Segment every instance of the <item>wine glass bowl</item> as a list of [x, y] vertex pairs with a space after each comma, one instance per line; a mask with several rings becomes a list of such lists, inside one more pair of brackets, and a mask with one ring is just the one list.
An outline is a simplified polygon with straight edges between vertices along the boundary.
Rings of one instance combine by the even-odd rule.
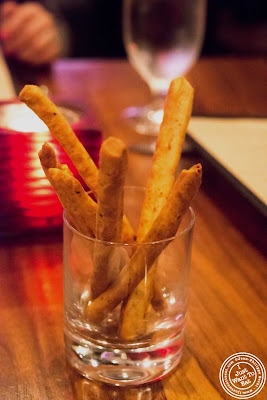
[[163, 114], [163, 106], [165, 97], [172, 79], [185, 74], [192, 66], [198, 58], [201, 48], [204, 34], [206, 7], [206, 0], [124, 0], [123, 7], [123, 39], [128, 58], [131, 64], [148, 85], [153, 96], [152, 103], [143, 107], [131, 107], [123, 111], [123, 116], [136, 127], [138, 133], [157, 135]]

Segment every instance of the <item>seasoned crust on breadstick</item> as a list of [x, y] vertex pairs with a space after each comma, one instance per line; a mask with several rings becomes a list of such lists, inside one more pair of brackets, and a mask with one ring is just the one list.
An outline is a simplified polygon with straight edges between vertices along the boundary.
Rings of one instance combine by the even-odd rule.
[[[164, 115], [156, 145], [156, 149], [153, 157], [150, 175], [147, 183], [144, 203], [142, 209], [137, 238], [138, 241], [142, 241], [167, 199], [173, 186], [180, 158], [191, 113], [193, 100], [193, 89], [187, 80], [183, 77], [174, 79], [171, 83], [169, 89], [166, 99], [164, 110]], [[125, 300], [126, 304], [122, 307], [122, 327], [128, 324], [127, 335], [133, 337], [145, 332], [146, 320], [145, 318], [146, 312], [152, 298], [156, 295], [160, 298], [161, 293], [155, 285], [156, 265], [154, 265], [144, 281], [140, 282], [139, 286], [134, 290], [129, 299]]]
[[62, 167], [58, 160], [56, 158], [55, 152], [53, 148], [47, 143], [44, 143], [41, 149], [38, 153], [41, 165], [48, 179], [49, 179], [48, 173], [48, 169], [51, 168], [55, 168], [62, 169]]
[[62, 170], [55, 168], [50, 168], [48, 171], [51, 183], [63, 207], [71, 218], [71, 220], [77, 230], [85, 235], [90, 236], [96, 232], [96, 215], [97, 205], [85, 191], [79, 181], [68, 173]]
[[[114, 283], [103, 293], [93, 301], [88, 304], [86, 311], [87, 316], [90, 322], [99, 322], [104, 319], [108, 312], [112, 310], [123, 300], [129, 295], [145, 276], [145, 271], [149, 270], [156, 259], [169, 242], [163, 240], [174, 237], [180, 224], [182, 216], [183, 216], [197, 192], [201, 183], [202, 171], [202, 165], [198, 164], [187, 170], [183, 170], [179, 176], [167, 201], [144, 239], [144, 245], [140, 244], [127, 265], [122, 269]], [[156, 242], [160, 241], [152, 246], [146, 243]]]
[[182, 148], [185, 138], [187, 128], [191, 114], [193, 99], [193, 89], [189, 82], [184, 77], [173, 79], [170, 85], [165, 104], [164, 111], [164, 115], [156, 145], [156, 148], [153, 156], [151, 172], [146, 187], [146, 192], [137, 235], [137, 240], [142, 241], [168, 197], [173, 186], [175, 180], [178, 164], [181, 156]]
[[38, 153], [38, 154], [42, 168], [46, 176], [50, 183], [51, 185], [52, 183], [49, 174], [49, 168], [56, 168], [66, 172], [70, 175], [73, 176], [73, 175], [69, 168], [66, 164], [62, 164], [57, 160], [56, 155], [54, 150], [48, 143], [44, 143], [41, 149]]
[[[125, 176], [127, 167], [127, 152], [125, 144], [119, 139], [114, 137], [110, 137], [103, 142], [100, 151], [98, 185], [98, 203], [96, 223], [96, 238], [102, 241], [109, 242], [115, 242], [120, 243], [122, 238], [123, 204], [123, 197]], [[110, 259], [113, 253], [116, 249], [100, 243], [96, 243], [94, 254], [94, 269], [91, 287], [92, 294], [92, 298], [96, 298], [107, 288], [110, 283], [111, 273], [114, 281], [117, 271], [111, 271]]]
[[[25, 85], [19, 95], [20, 100], [23, 102], [37, 114], [40, 119], [46, 124], [53, 135], [58, 141], [69, 156], [83, 180], [96, 197], [97, 198], [98, 169], [90, 156], [75, 134], [68, 122], [56, 106], [43, 92], [38, 86], [32, 85]], [[123, 242], [134, 242], [136, 236], [133, 229], [125, 216], [123, 219]]]
[[76, 136], [68, 122], [57, 107], [43, 92], [38, 86], [32, 85], [25, 85], [19, 95], [20, 100], [23, 102], [36, 113], [41, 120], [46, 124], [53, 135], [58, 141], [69, 156], [86, 184], [95, 195], [97, 195], [97, 188], [98, 170], [94, 162], [84, 147]]
[[96, 235], [98, 239], [106, 241], [121, 242], [123, 209], [123, 191], [126, 171], [128, 161], [126, 145], [120, 139], [113, 137], [108, 137], [103, 143], [100, 150], [98, 187], [98, 202], [97, 225], [97, 231]]

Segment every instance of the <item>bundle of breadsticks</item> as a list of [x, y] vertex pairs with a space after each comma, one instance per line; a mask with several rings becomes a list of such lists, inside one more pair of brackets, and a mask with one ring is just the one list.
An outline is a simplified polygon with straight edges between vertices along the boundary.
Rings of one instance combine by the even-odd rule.
[[[131, 340], [145, 334], [147, 329], [146, 318], [147, 310], [152, 305], [156, 310], [164, 306], [164, 301], [161, 297], [161, 292], [156, 285], [157, 259], [168, 243], [165, 239], [175, 236], [184, 215], [188, 209], [201, 184], [202, 168], [199, 163], [181, 172], [176, 180], [176, 175], [187, 128], [191, 114], [193, 99], [193, 89], [185, 77], [172, 80], [165, 102], [164, 115], [157, 141], [150, 174], [147, 184], [138, 231], [135, 233], [123, 210], [124, 181], [127, 168], [127, 150], [125, 144], [119, 138], [111, 137], [103, 141], [100, 151], [98, 169], [88, 153], [54, 103], [49, 100], [38, 86], [27, 85], [22, 89], [19, 98], [41, 118], [69, 156], [79, 174], [95, 197], [96, 201], [91, 198], [78, 180], [74, 178], [67, 165], [61, 165], [50, 145], [46, 142], [38, 154], [44, 172], [54, 189], [72, 225], [82, 234], [99, 239], [94, 247], [93, 264], [93, 275], [90, 282], [91, 290], [91, 298], [84, 311], [87, 319], [92, 323], [99, 323], [119, 305], [121, 305], [120, 320], [118, 328], [120, 337], [125, 340]], [[112, 250], [110, 246], [101, 246], [100, 242], [134, 243], [135, 241], [139, 244], [130, 258], [126, 259], [123, 268], [110, 271], [111, 266]], [[162, 240], [157, 246], [139, 245]]]

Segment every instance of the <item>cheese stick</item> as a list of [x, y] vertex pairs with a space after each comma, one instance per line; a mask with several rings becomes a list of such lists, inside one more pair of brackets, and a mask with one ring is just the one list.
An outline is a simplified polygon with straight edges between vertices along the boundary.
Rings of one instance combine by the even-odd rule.
[[[141, 215], [137, 237], [137, 241], [142, 241], [163, 206], [166, 202], [174, 183], [176, 174], [191, 113], [193, 100], [193, 89], [187, 80], [183, 77], [174, 79], [171, 83], [169, 89], [166, 99], [164, 110], [164, 115], [156, 145], [156, 149], [153, 157], [150, 175], [147, 183], [145, 197]], [[122, 309], [122, 326], [128, 323], [124, 320], [132, 321], [129, 327], [133, 333], [140, 334], [142, 330], [145, 331], [146, 323], [146, 311], [150, 303], [152, 296], [158, 299], [157, 304], [160, 305], [161, 293], [158, 287], [154, 285], [156, 274], [156, 265], [154, 265], [148, 275], [146, 280], [142, 281], [127, 300], [127, 304]]]
[[52, 184], [49, 173], [49, 168], [56, 168], [66, 172], [67, 173], [72, 176], [74, 176], [73, 175], [69, 168], [66, 164], [62, 164], [57, 160], [56, 155], [54, 150], [48, 143], [44, 143], [41, 149], [38, 153], [38, 154], [42, 168], [45, 174], [51, 185], [53, 185]]
[[[96, 223], [96, 238], [102, 241], [120, 243], [122, 238], [123, 202], [123, 195], [125, 176], [127, 165], [127, 152], [125, 144], [119, 139], [114, 137], [110, 137], [103, 142], [100, 151], [98, 185], [98, 205]], [[116, 248], [99, 243], [96, 243], [94, 254], [94, 270], [92, 284], [91, 283], [92, 298], [98, 297], [108, 286], [112, 277], [114, 278], [118, 272], [113, 270], [110, 264], [110, 259]]]
[[62, 171], [66, 172], [67, 173], [72, 176], [73, 176], [73, 174], [69, 168], [67, 164], [61, 164], [61, 167]]
[[[183, 170], [179, 176], [169, 197], [158, 216], [149, 230], [143, 241], [145, 245], [139, 244], [134, 254], [127, 265], [122, 269], [114, 283], [104, 292], [97, 298], [88, 304], [86, 311], [87, 317], [90, 322], [99, 322], [123, 300], [132, 292], [145, 276], [145, 272], [149, 270], [159, 255], [169, 242], [168, 240], [164, 241], [164, 239], [172, 238], [176, 233], [183, 215], [186, 211], [197, 192], [201, 183], [202, 171], [202, 165], [198, 164], [187, 170]], [[157, 241], [160, 243], [151, 245], [145, 244]], [[121, 331], [122, 337], [127, 337], [124, 333], [122, 326]]]
[[193, 89], [185, 77], [173, 79], [170, 85], [165, 104], [164, 111], [164, 115], [156, 145], [156, 148], [153, 157], [151, 170], [146, 187], [146, 191], [137, 236], [137, 241], [141, 242], [144, 238], [169, 195], [174, 183], [185, 137], [187, 128], [191, 114], [193, 99]]
[[62, 167], [58, 160], [56, 158], [55, 152], [53, 148], [47, 143], [43, 143], [41, 150], [38, 153], [41, 165], [47, 178], [50, 180], [49, 177], [48, 172], [49, 168], [55, 168], [62, 169]]
[[[98, 170], [94, 162], [84, 147], [78, 139], [68, 122], [56, 106], [43, 92], [38, 86], [32, 85], [25, 85], [19, 95], [20, 100], [23, 102], [36, 113], [39, 118], [45, 123], [53, 135], [58, 141], [71, 159], [81, 177], [97, 199], [97, 192]], [[123, 225], [123, 242], [133, 242], [135, 239], [135, 234], [128, 220], [124, 216]]]
[[[77, 271], [88, 280], [92, 274], [92, 265], [90, 264], [92, 249], [92, 242], [89, 241], [78, 235], [73, 235], [71, 243], [72, 253], [72, 268], [74, 265], [74, 269], [77, 273]], [[49, 170], [51, 168], [56, 168], [63, 171], [73, 177], [73, 175], [69, 168], [66, 164], [60, 164], [56, 157], [54, 149], [47, 143], [44, 143], [41, 149], [38, 154], [42, 167], [46, 175], [52, 186], [53, 184]], [[76, 225], [69, 212], [67, 216], [71, 223], [75, 227], [79, 225], [76, 219]], [[91, 237], [95, 236], [91, 230]], [[90, 233], [90, 230], [87, 231]]]
[[41, 149], [38, 153], [41, 165], [45, 173], [46, 176], [50, 181], [48, 172], [49, 168], [57, 168], [62, 170], [66, 172], [71, 175], [73, 175], [69, 168], [66, 164], [62, 164], [57, 160], [56, 155], [54, 150], [48, 143], [44, 143]]
[[67, 172], [56, 168], [49, 168], [48, 172], [51, 183], [64, 209], [71, 218], [71, 220], [77, 230], [83, 234], [91, 237], [96, 231], [96, 215], [97, 205], [85, 191], [79, 181]]
[[25, 85], [19, 95], [20, 100], [23, 102], [36, 113], [41, 120], [45, 123], [53, 135], [58, 141], [69, 156], [83, 180], [93, 193], [95, 195], [97, 195], [97, 188], [98, 170], [94, 162], [84, 147], [78, 139], [67, 120], [61, 113], [57, 106], [48, 98], [38, 86], [32, 85]]

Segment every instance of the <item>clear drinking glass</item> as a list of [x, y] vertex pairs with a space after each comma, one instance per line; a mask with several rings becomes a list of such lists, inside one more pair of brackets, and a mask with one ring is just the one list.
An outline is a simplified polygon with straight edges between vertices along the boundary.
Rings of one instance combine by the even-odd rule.
[[166, 94], [171, 80], [186, 73], [196, 61], [199, 55], [203, 40], [205, 24], [206, 6], [206, 0], [124, 0], [123, 7], [123, 32], [124, 44], [131, 64], [150, 87], [154, 99], [152, 103], [144, 107], [131, 107], [123, 111], [123, 115], [135, 128], [138, 133], [149, 135], [157, 135], [163, 115], [163, 106]]
[[[120, 386], [141, 384], [153, 381], [163, 377], [173, 369], [180, 361], [183, 347], [185, 318], [194, 220], [194, 213], [190, 208], [183, 218], [182, 223], [176, 236], [159, 242], [136, 244], [123, 244], [104, 242], [84, 236], [74, 229], [64, 215], [64, 289], [65, 335], [66, 355], [71, 365], [88, 378]], [[91, 322], [87, 315], [87, 306], [92, 301], [91, 294], [91, 286], [93, 274], [93, 265], [95, 253], [103, 250], [110, 255], [109, 264], [110, 269], [109, 280], [110, 285], [116, 280], [120, 271], [124, 268], [128, 268], [130, 258], [137, 252], [144, 252], [148, 257], [143, 257], [142, 272], [144, 294], [151, 293], [151, 301], [146, 309], [145, 317], [139, 320], [135, 317], [138, 328], [142, 327], [139, 333], [131, 339], [121, 338], [122, 316], [124, 307], [130, 293], [124, 293], [124, 300], [108, 310], [101, 321]], [[144, 189], [136, 187], [126, 187], [124, 196], [125, 212], [133, 227], [137, 227], [144, 196]], [[149, 279], [149, 254], [156, 251], [159, 255], [153, 265], [154, 271], [154, 279]], [[109, 298], [109, 307], [111, 302]]]

